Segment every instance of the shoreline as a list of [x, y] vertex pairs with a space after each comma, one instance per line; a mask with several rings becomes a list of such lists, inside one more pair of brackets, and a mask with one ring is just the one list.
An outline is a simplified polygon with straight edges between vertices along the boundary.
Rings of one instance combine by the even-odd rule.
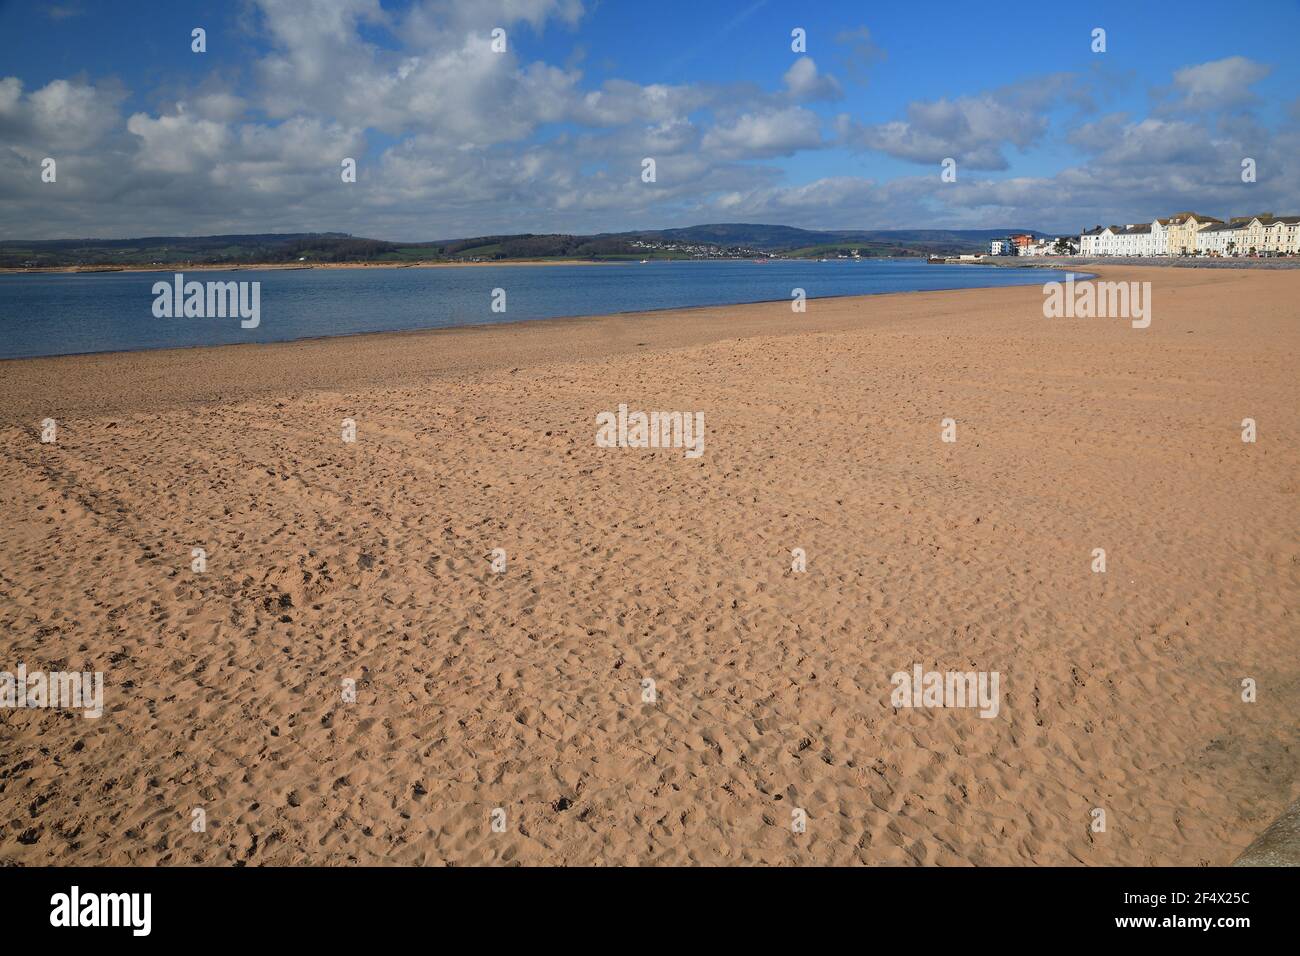
[[1063, 269], [1068, 266], [1080, 266], [1095, 267], [1109, 265], [1115, 267], [1131, 266], [1138, 267], [1204, 269], [1202, 268], [1280, 270], [1300, 268], [1300, 257], [1272, 258], [1152, 257], [1108, 257], [1086, 256], [1064, 257], [1047, 256], [1021, 257], [986, 256], [981, 260], [946, 259], [944, 264], [963, 265], [988, 265], [1000, 268], [1050, 268]]
[[[872, 328], [987, 308], [992, 303], [1006, 309], [1032, 308], [1041, 314], [1042, 291], [1035, 284], [823, 298], [820, 306], [794, 318], [785, 300], [754, 304], [490, 323], [467, 326], [312, 337], [283, 342], [248, 343], [6, 359], [0, 362], [0, 423], [23, 424], [49, 416], [90, 415], [100, 417], [146, 407], [217, 403], [249, 397], [365, 387], [385, 382], [416, 385], [453, 374], [642, 354], [642, 350], [694, 348], [719, 341]], [[1183, 275], [1191, 285], [1213, 284], [1250, 278], [1283, 279], [1289, 272], [1141, 269], [1106, 266], [1098, 275], [1107, 279], [1153, 279]], [[124, 388], [123, 384], [149, 384], [147, 390]]]
[[[463, 329], [488, 329], [527, 324], [675, 313], [690, 313], [694, 311], [789, 303], [789, 299], [763, 299], [732, 303], [710, 304], [669, 309], [628, 310], [587, 315], [573, 315], [517, 319], [461, 325], [410, 329], [370, 330], [303, 336], [277, 340], [129, 349], [111, 349], [64, 353], [53, 355], [0, 357], [0, 367], [5, 363], [67, 358], [211, 349], [242, 348], [254, 346], [290, 345], [295, 343], [364, 336], [407, 335]], [[844, 299], [867, 299], [882, 296], [950, 293], [988, 289], [1017, 288], [1021, 286], [994, 285], [962, 287], [953, 289], [913, 290], [817, 296], [807, 301], [826, 301]], [[1079, 273], [1074, 276], [1076, 280], [1087, 281], [1098, 277], [1098, 273]]]
[[[873, 313], [897, 311], [900, 316], [925, 316], [933, 306], [948, 311], [964, 297], [1029, 292], [1041, 299], [1041, 289], [1035, 284], [819, 297], [809, 300], [809, 312], [795, 316], [786, 299], [684, 308], [531, 319], [469, 325], [309, 336], [290, 340], [90, 352], [0, 359], [0, 369], [10, 374], [0, 379], [0, 423], [23, 421], [13, 410], [43, 403], [52, 408], [85, 412], [88, 406], [57, 399], [46, 391], [52, 377], [69, 374], [79, 377], [73, 392], [90, 390], [100, 394], [91, 405], [111, 409], [121, 405], [107, 384], [121, 369], [150, 376], [169, 375], [168, 369], [185, 368], [170, 394], [186, 396], [181, 403], [221, 401], [220, 395], [290, 389], [285, 372], [301, 353], [309, 353], [330, 370], [312, 381], [311, 389], [347, 387], [356, 380], [356, 368], [346, 360], [350, 352], [361, 352], [392, 367], [407, 369], [409, 357], [427, 350], [441, 352], [445, 348], [462, 359], [465, 344], [491, 343], [491, 364], [485, 355], [475, 356], [474, 366], [506, 366], [511, 349], [524, 348], [520, 362], [532, 359], [562, 360], [566, 352], [556, 344], [573, 334], [602, 357], [652, 347], [688, 347], [730, 338], [840, 330], [874, 322]], [[216, 381], [204, 384], [201, 371], [214, 364], [219, 371]], [[447, 370], [440, 354], [432, 362], [433, 375]], [[247, 369], [252, 384], [232, 373]], [[405, 378], [420, 378], [413, 367], [403, 372]]]

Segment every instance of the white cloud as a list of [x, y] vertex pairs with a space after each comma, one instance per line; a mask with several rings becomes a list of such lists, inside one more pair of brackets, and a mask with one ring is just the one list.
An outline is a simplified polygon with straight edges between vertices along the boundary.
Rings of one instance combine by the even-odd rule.
[[796, 60], [784, 75], [783, 79], [789, 95], [797, 101], [830, 100], [842, 97], [842, 89], [833, 76], [819, 74], [815, 61], [811, 57], [803, 56]]
[[[794, 60], [775, 89], [754, 84], [643, 84], [617, 78], [591, 84], [576, 67], [520, 59], [524, 31], [567, 30], [584, 14], [581, 4], [564, 0], [488, 0], [473, 4], [432, 1], [392, 14], [374, 0], [317, 3], [259, 0], [271, 50], [238, 81], [216, 75], [194, 90], [134, 91], [165, 105], [124, 115], [125, 91], [112, 84], [62, 78], [29, 92], [17, 76], [0, 79], [0, 227], [9, 235], [99, 235], [334, 230], [401, 240], [514, 231], [597, 231], [724, 220], [770, 221], [824, 228], [1016, 225], [1048, 229], [1074, 228], [1109, 219], [1131, 221], [1192, 206], [1214, 214], [1258, 208], [1293, 212], [1288, 186], [1300, 180], [1300, 100], [1291, 126], [1264, 130], [1244, 107], [1267, 68], [1240, 57], [1187, 67], [1174, 74], [1168, 94], [1148, 118], [1113, 113], [1080, 125], [1053, 121], [1064, 104], [1088, 109], [1090, 82], [1065, 74], [1031, 78], [984, 92], [912, 102], [898, 118], [866, 125], [845, 114], [829, 122], [816, 104], [842, 96], [841, 86], [808, 56]], [[980, 180], [980, 170], [1006, 170], [1011, 152], [1055, 140], [1074, 146], [1080, 161], [1053, 175]], [[864, 172], [791, 183], [771, 159], [834, 146], [851, 148]], [[916, 175], [881, 181], [867, 173], [879, 153], [928, 166]], [[1259, 163], [1260, 181], [1246, 194], [1236, 172], [1247, 154]], [[41, 185], [37, 164], [47, 154], [60, 159], [58, 187]], [[868, 62], [881, 58], [867, 33], [844, 35]], [[487, 32], [498, 24], [510, 32], [509, 52], [491, 53]], [[940, 183], [937, 162], [950, 155], [960, 162], [959, 182]], [[338, 164], [345, 155], [358, 159], [358, 182], [342, 184]], [[642, 183], [640, 162], [647, 155], [657, 160], [658, 183]], [[393, 42], [380, 45], [365, 39], [387, 31]], [[1211, 120], [1196, 113], [1229, 110]]]
[[956, 158], [960, 167], [981, 170], [999, 170], [1009, 168], [1004, 149], [1010, 145], [1024, 150], [1040, 140], [1050, 127], [1045, 111], [1058, 98], [1061, 85], [1059, 78], [1049, 77], [980, 94], [926, 101], [914, 101], [907, 106], [907, 118], [864, 127], [846, 119], [839, 123], [845, 143], [863, 149], [877, 150], [898, 158], [924, 164], [937, 164], [947, 157]]
[[705, 150], [727, 158], [787, 156], [799, 150], [818, 148], [821, 144], [820, 122], [816, 114], [799, 106], [789, 108], [761, 113], [745, 113], [729, 123], [715, 125], [703, 138], [702, 146]]
[[224, 124], [188, 115], [183, 108], [177, 114], [153, 118], [143, 113], [133, 114], [127, 122], [127, 130], [141, 141], [135, 164], [139, 169], [167, 173], [193, 173], [207, 170], [228, 150], [231, 138], [230, 131]]
[[203, 118], [224, 123], [230, 123], [242, 117], [248, 109], [248, 102], [241, 97], [225, 92], [216, 91], [197, 94], [188, 102], [196, 114]]
[[1271, 73], [1271, 68], [1242, 56], [1233, 56], [1222, 59], [1182, 68], [1175, 72], [1171, 88], [1159, 92], [1172, 97], [1160, 105], [1161, 110], [1169, 112], [1206, 112], [1244, 107], [1258, 102], [1259, 98], [1249, 88]]
[[118, 121], [118, 107], [125, 94], [114, 86], [96, 87], [83, 82], [58, 79], [24, 96], [22, 81], [14, 76], [0, 81], [0, 139], [12, 143], [23, 143], [52, 152], [56, 150], [77, 150], [95, 143], [107, 135]]

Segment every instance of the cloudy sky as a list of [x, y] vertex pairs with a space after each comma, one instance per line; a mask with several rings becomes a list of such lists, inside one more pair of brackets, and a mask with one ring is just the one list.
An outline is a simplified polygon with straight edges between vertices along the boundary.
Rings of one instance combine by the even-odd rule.
[[[720, 222], [780, 223], [810, 228], [1019, 227], [1068, 232], [1097, 223], [1142, 221], [1188, 208], [1209, 214], [1300, 213], [1300, 4], [1285, 2], [1002, 4], [632, 0], [241, 0], [145, 4], [130, 0], [0, 1], [0, 236], [11, 238], [110, 237], [331, 230], [401, 241], [508, 232], [601, 232]], [[357, 182], [342, 182], [340, 163], [355, 158]], [[56, 160], [56, 182], [41, 181], [44, 158]], [[206, 30], [206, 53], [191, 50], [195, 27]], [[942, 181], [941, 162], [956, 159], [956, 182]], [[1242, 183], [1241, 163], [1255, 159], [1256, 182]], [[1092, 52], [1094, 28], [1105, 29], [1105, 53]], [[794, 29], [806, 30], [806, 51], [791, 50]], [[646, 157], [655, 159], [656, 182], [641, 180]], [[505, 30], [505, 53], [491, 48], [495, 28]]]

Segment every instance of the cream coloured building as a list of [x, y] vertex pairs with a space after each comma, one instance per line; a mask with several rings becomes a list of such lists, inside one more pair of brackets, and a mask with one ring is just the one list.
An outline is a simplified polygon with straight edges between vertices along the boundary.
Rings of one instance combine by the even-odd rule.
[[1192, 212], [1181, 212], [1169, 218], [1167, 228], [1167, 247], [1169, 255], [1194, 255], [1197, 249], [1196, 236], [1198, 232], [1214, 224], [1221, 224], [1222, 221], [1213, 217], [1199, 215]]
[[1241, 252], [1248, 255], [1267, 250], [1266, 224], [1274, 219], [1271, 214], [1262, 214], [1251, 217], [1245, 227], [1244, 232]]
[[1300, 254], [1300, 216], [1279, 217], [1283, 227], [1278, 250], [1284, 254], [1295, 255]]
[[1271, 214], [1262, 214], [1251, 219], [1250, 224], [1250, 237], [1252, 241], [1259, 240], [1256, 250], [1282, 254], [1293, 254], [1300, 250], [1297, 246], [1297, 238], [1300, 234], [1300, 217], [1294, 216], [1275, 217]]

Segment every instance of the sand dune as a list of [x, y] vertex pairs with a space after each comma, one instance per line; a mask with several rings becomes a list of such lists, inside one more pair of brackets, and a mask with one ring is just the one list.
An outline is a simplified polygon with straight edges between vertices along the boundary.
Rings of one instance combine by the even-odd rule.
[[[103, 670], [107, 686], [102, 719], [59, 710], [0, 710], [0, 859], [23, 864], [1227, 864], [1297, 795], [1300, 557], [1297, 535], [1300, 273], [1118, 268], [1105, 277], [1153, 282], [1153, 323], [1044, 319], [1038, 286], [811, 301], [806, 316], [779, 304], [263, 346], [0, 363], [0, 668]], [[705, 412], [705, 453], [595, 447], [595, 415], [618, 406]], [[892, 708], [890, 674], [914, 666], [1001, 674], [1001, 712]], [[58, 442], [38, 441], [44, 417], [58, 419]], [[940, 419], [956, 420], [957, 442], [940, 441]], [[1258, 442], [1241, 442], [1244, 417], [1258, 422]], [[341, 441], [342, 419], [356, 420], [357, 442]], [[206, 550], [207, 571], [191, 571], [192, 548]], [[1245, 677], [1258, 682], [1257, 702], [1240, 699]], [[807, 812], [807, 832], [791, 832], [793, 809]], [[1090, 568], [1096, 547], [1106, 549], [1107, 572]], [[807, 552], [806, 572], [792, 571], [793, 548]], [[1092, 831], [1093, 809], [1106, 810], [1106, 832]], [[356, 680], [356, 702], [343, 701], [342, 680]]]

